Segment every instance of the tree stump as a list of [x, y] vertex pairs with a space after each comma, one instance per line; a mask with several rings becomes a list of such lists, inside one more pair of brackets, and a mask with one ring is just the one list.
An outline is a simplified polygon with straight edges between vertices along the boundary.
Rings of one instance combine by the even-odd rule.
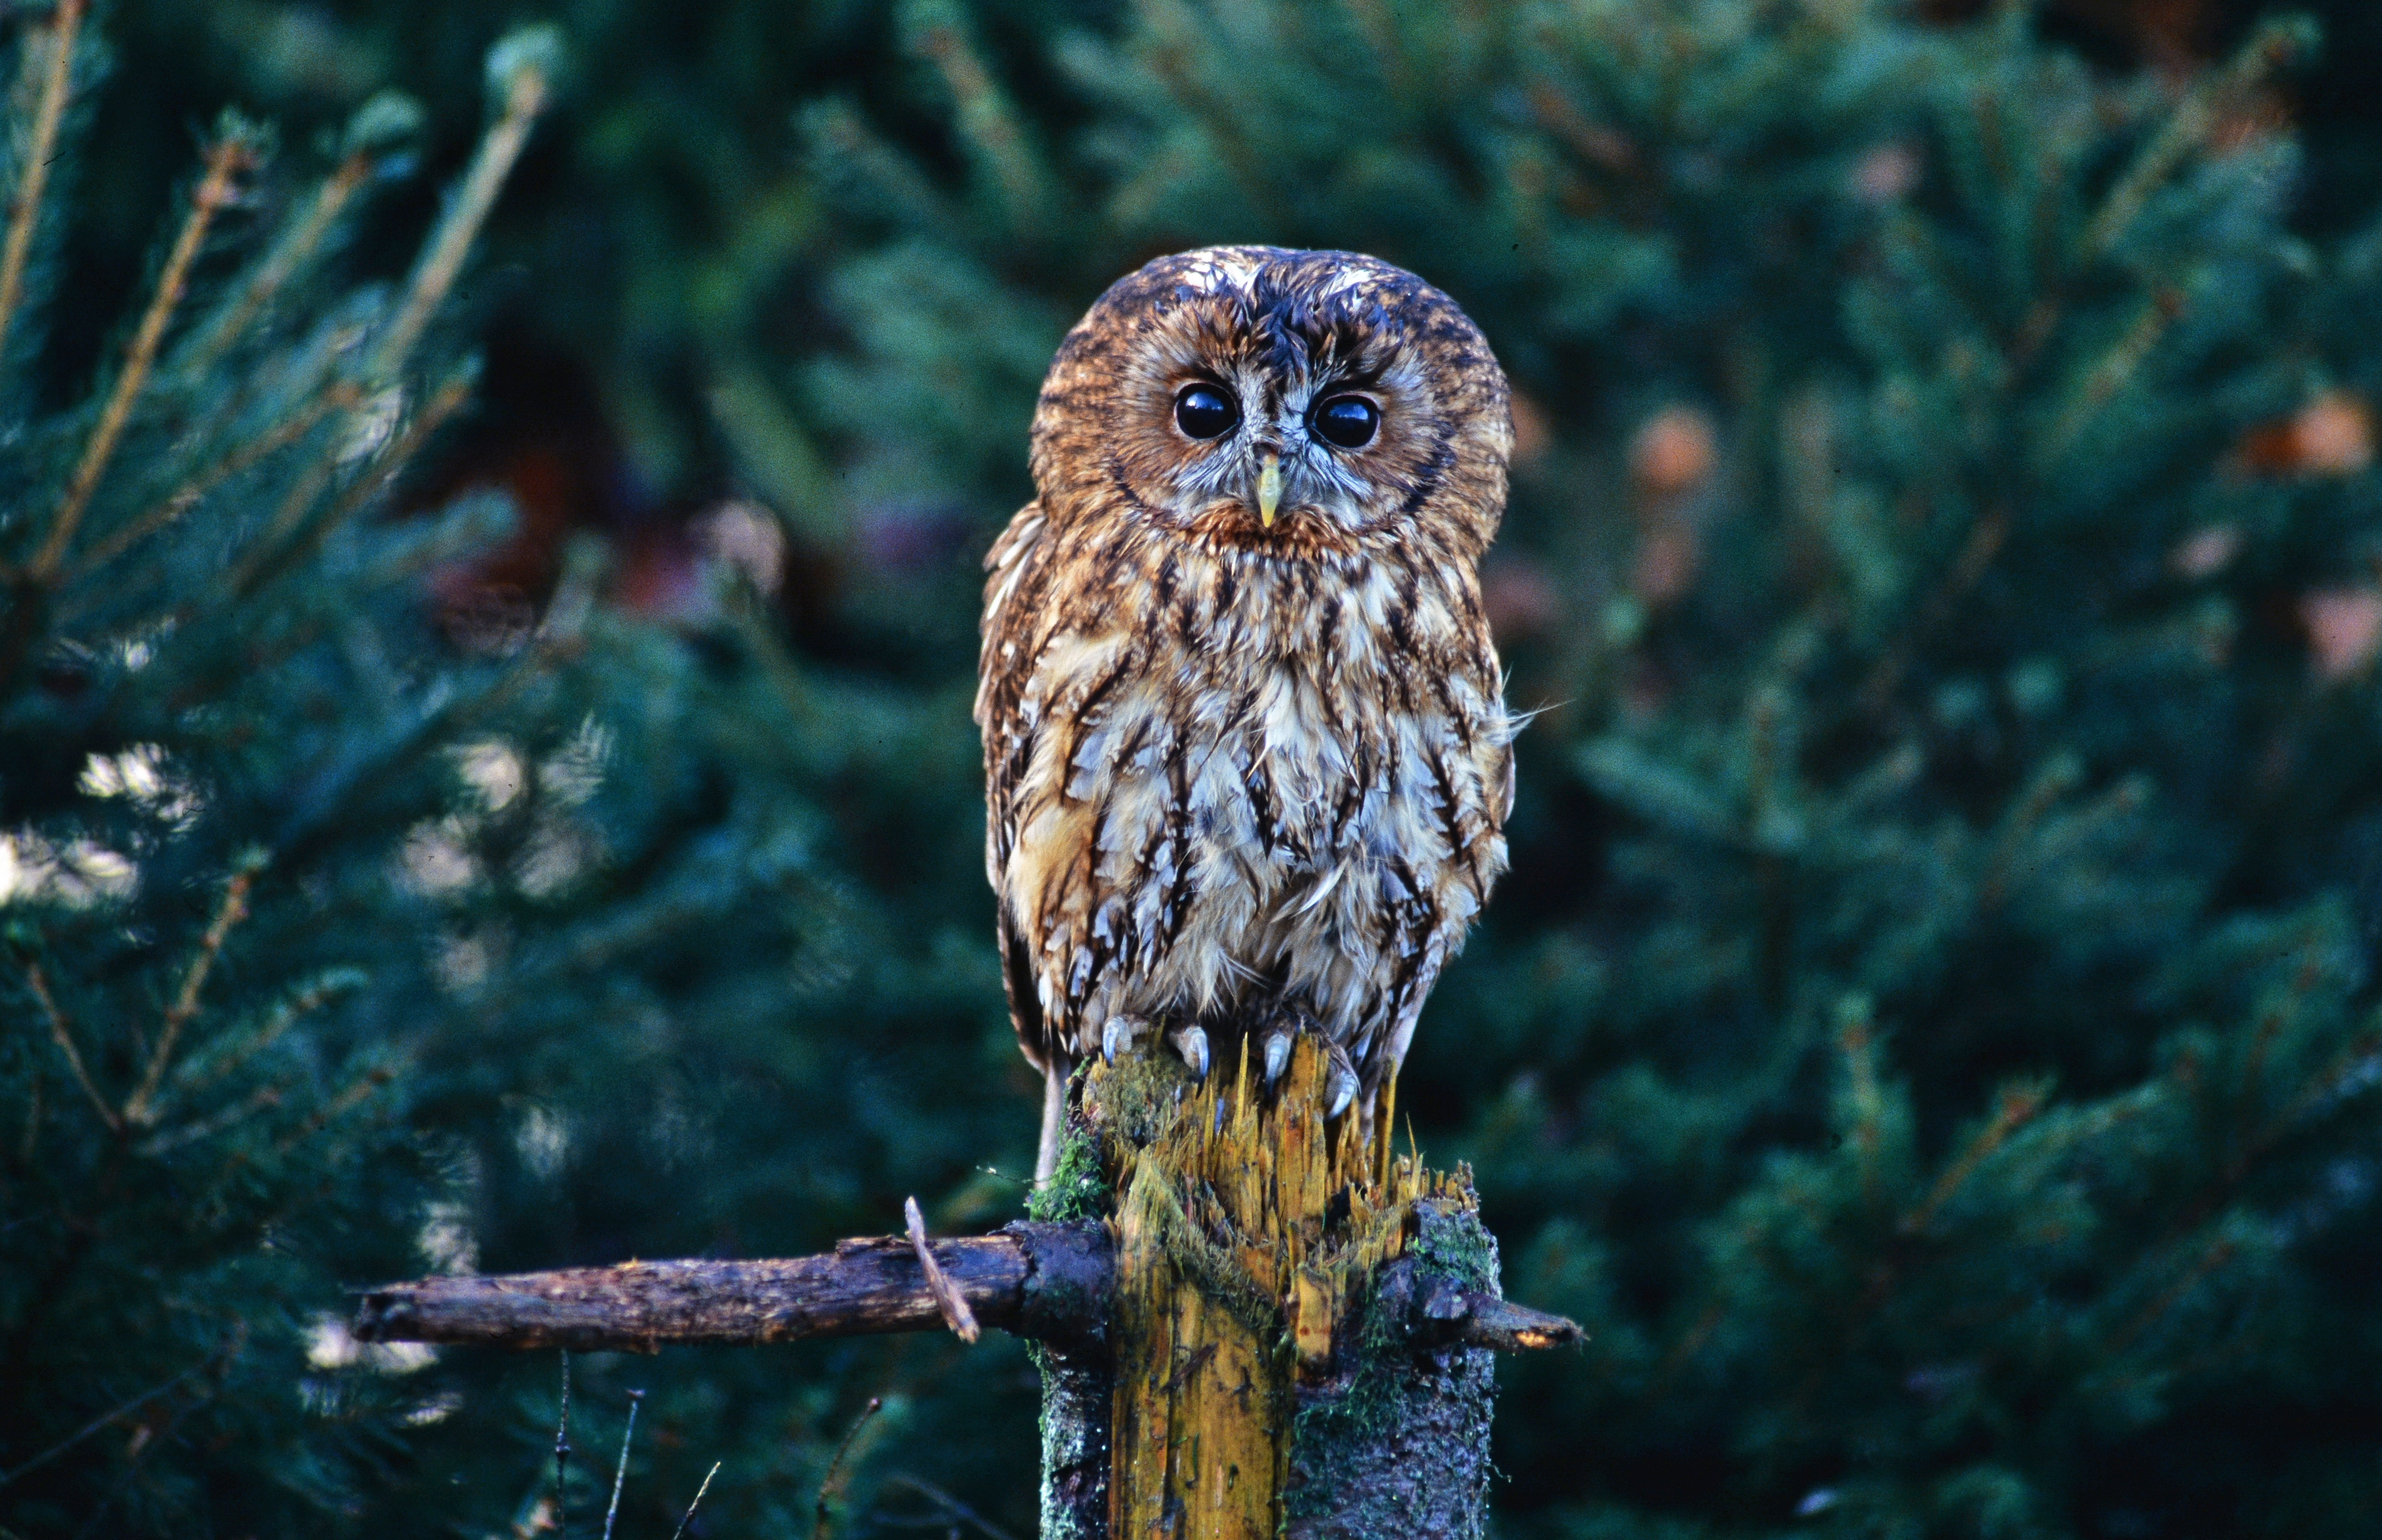
[[1234, 1069], [1198, 1083], [1171, 1055], [1148, 1051], [1087, 1067], [1076, 1081], [1068, 1146], [1039, 1217], [1070, 1219], [1105, 1211], [1115, 1228], [1115, 1286], [1104, 1340], [1048, 1349], [1045, 1355], [1043, 1535], [1057, 1540], [1156, 1535], [1176, 1540], [1271, 1540], [1274, 1536], [1476, 1536], [1484, 1534], [1492, 1376], [1488, 1348], [1467, 1344], [1499, 1310], [1496, 1245], [1480, 1223], [1467, 1170], [1436, 1174], [1393, 1152], [1391, 1096], [1367, 1130], [1356, 1116], [1327, 1124], [1323, 1113], [1328, 1058], [1318, 1042], [1302, 1036], [1277, 1087], [1258, 1087], [1245, 1041]]

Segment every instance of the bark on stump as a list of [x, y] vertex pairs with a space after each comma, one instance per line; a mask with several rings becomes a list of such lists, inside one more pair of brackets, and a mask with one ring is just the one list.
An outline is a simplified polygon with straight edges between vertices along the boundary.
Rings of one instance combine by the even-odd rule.
[[[1501, 1311], [1496, 1245], [1480, 1222], [1467, 1170], [1437, 1174], [1392, 1151], [1388, 1098], [1368, 1133], [1354, 1117], [1328, 1125], [1322, 1115], [1329, 1062], [1319, 1042], [1302, 1036], [1279, 1086], [1259, 1089], [1245, 1043], [1234, 1070], [1197, 1083], [1169, 1054], [1143, 1053], [1089, 1066], [1080, 1078], [1060, 1177], [1038, 1215], [1055, 1220], [1107, 1212], [1115, 1226], [1115, 1289], [1105, 1339], [1045, 1349], [1043, 1534], [1050, 1540], [1270, 1540], [1277, 1534], [1320, 1537], [1478, 1536], [1484, 1534], [1493, 1375], [1487, 1348], [1468, 1345]], [[1518, 1323], [1514, 1346], [1548, 1346], [1555, 1339]]]

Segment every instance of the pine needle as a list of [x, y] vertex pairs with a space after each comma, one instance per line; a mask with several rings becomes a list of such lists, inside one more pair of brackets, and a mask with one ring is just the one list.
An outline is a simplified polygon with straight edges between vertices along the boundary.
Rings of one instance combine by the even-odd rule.
[[324, 392], [276, 426], [245, 443], [180, 487], [159, 505], [118, 529], [90, 550], [68, 575], [69, 581], [85, 577], [117, 558], [136, 544], [171, 526], [219, 485], [301, 439], [333, 411], [354, 407], [359, 394], [351, 384], [343, 382]]

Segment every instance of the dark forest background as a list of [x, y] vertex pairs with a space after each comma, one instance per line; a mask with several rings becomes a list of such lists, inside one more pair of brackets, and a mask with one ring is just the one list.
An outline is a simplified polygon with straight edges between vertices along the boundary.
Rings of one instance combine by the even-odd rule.
[[[1012, 1044], [992, 956], [971, 696], [979, 553], [1025, 495], [1024, 431], [1051, 348], [1106, 282], [1156, 253], [1231, 239], [1369, 250], [1430, 277], [1480, 320], [1516, 384], [1520, 440], [1509, 525], [1484, 575], [1525, 735], [1511, 875], [1428, 1012], [1398, 1101], [1433, 1163], [1471, 1162], [1513, 1295], [1587, 1325], [1584, 1353], [1501, 1369], [1499, 1525], [1512, 1536], [2353, 1536], [2382, 1531], [2382, 1035], [2374, 964], [2382, 932], [2382, 558], [2372, 408], [2382, 381], [2382, 11], [2360, 2], [1817, 0], [1087, 0], [499, 5], [122, 0], [84, 21], [23, 287], [0, 349], [0, 1535], [596, 1533], [632, 1389], [644, 1391], [618, 1533], [667, 1534], [717, 1464], [690, 1534], [1032, 1533], [1037, 1378], [1022, 1348], [927, 1338], [574, 1362], [574, 1459], [555, 1506], [556, 1361], [362, 1347], [339, 1327], [351, 1288], [426, 1270], [802, 1253], [890, 1228], [914, 1192], [939, 1230], [993, 1227], [1021, 1209], [1038, 1089]], [[21, 203], [59, 6], [6, 6], [9, 185]], [[175, 240], [219, 164], [232, 187], [176, 288]], [[535, 118], [484, 224], [468, 176]], [[438, 268], [439, 232], [478, 236], [459, 272]], [[157, 313], [148, 383], [124, 392]]]

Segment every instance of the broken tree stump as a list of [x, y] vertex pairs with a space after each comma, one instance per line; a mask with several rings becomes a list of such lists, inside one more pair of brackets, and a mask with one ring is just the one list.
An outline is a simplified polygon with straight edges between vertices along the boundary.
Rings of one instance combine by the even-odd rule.
[[1571, 1323], [1507, 1306], [1498, 1294], [1496, 1245], [1480, 1222], [1467, 1172], [1433, 1173], [1391, 1149], [1392, 1106], [1384, 1105], [1368, 1131], [1356, 1117], [1329, 1124], [1322, 1114], [1329, 1062], [1320, 1043], [1301, 1037], [1277, 1087], [1255, 1084], [1245, 1043], [1234, 1072], [1197, 1082], [1169, 1055], [1147, 1052], [1088, 1066], [1079, 1078], [1058, 1181], [1038, 1213], [1112, 1214], [1116, 1274], [1102, 1398], [1099, 1361], [1084, 1352], [1046, 1355], [1044, 1534], [1048, 1540], [1151, 1534], [1234, 1540], [1276, 1536], [1479, 1535], [1485, 1533], [1492, 1346], [1530, 1349], [1579, 1339]]

